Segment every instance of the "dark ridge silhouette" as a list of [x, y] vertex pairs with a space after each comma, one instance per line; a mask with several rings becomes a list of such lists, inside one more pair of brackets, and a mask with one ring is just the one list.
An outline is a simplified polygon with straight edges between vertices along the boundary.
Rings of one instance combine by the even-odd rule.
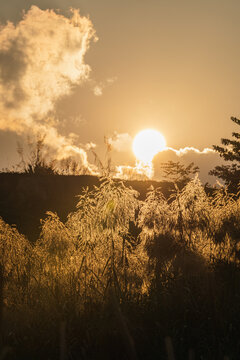
[[[84, 188], [88, 187], [92, 190], [94, 186], [99, 186], [101, 179], [95, 176], [87, 175], [73, 176], [75, 175], [35, 175], [16, 173], [0, 173], [0, 215], [4, 221], [11, 225], [16, 225], [17, 229], [31, 241], [35, 241], [38, 237], [40, 232], [40, 220], [46, 217], [46, 211], [56, 212], [62, 221], [66, 220], [68, 214], [76, 209], [78, 198]], [[130, 181], [124, 181], [126, 186], [130, 186], [139, 192], [139, 199], [143, 201], [150, 186], [161, 188], [165, 196], [169, 196], [171, 190], [174, 186], [168, 182], [146, 181]]]

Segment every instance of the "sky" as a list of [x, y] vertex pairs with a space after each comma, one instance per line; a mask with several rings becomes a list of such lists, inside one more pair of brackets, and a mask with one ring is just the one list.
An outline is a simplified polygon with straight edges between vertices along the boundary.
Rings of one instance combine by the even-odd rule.
[[213, 144], [219, 144], [222, 137], [230, 137], [236, 127], [230, 119], [231, 115], [239, 118], [240, 73], [239, 69], [240, 47], [240, 2], [236, 0], [120, 0], [41, 0], [37, 1], [17, 0], [0, 2], [0, 168], [10, 167], [18, 161], [16, 149], [18, 142], [26, 143], [27, 135], [32, 139], [42, 132], [47, 134], [45, 140], [54, 158], [59, 159], [71, 156], [80, 161], [92, 174], [97, 172], [90, 148], [94, 146], [94, 150], [103, 161], [106, 148], [104, 137], [108, 138], [112, 148], [112, 162], [123, 169], [135, 168], [135, 159], [131, 146], [134, 136], [143, 129], [154, 128], [163, 134], [170, 149], [154, 157], [154, 177], [160, 176], [160, 163], [169, 159], [187, 164], [192, 161], [201, 168], [200, 177], [204, 181], [210, 181], [207, 172], [220, 162], [219, 156], [210, 150]]

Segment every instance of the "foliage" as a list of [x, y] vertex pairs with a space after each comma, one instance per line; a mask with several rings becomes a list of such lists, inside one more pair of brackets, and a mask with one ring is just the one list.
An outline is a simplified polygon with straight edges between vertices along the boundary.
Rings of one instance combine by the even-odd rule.
[[[105, 294], [106, 290], [109, 285], [114, 287], [115, 291], [119, 292], [122, 297], [129, 289], [136, 290], [138, 282], [141, 287], [141, 276], [144, 270], [136, 263], [139, 261], [145, 261], [141, 257], [142, 253], [129, 232], [129, 226], [130, 222], [135, 222], [135, 214], [138, 204], [136, 198], [137, 192], [127, 187], [121, 182], [117, 182], [110, 179], [105, 179], [99, 187], [90, 192], [86, 189], [85, 193], [79, 197], [78, 209], [75, 213], [70, 214], [67, 225], [75, 235], [78, 240], [79, 251], [85, 256], [88, 263], [88, 267], [91, 268], [91, 278], [94, 274], [98, 287], [101, 285], [102, 294]], [[139, 266], [140, 271], [138, 276], [131, 271], [134, 266]], [[106, 274], [105, 280], [102, 279], [99, 285], [98, 280], [101, 274]]]
[[[235, 139], [231, 140], [225, 138], [221, 139], [221, 142], [225, 147], [218, 146], [214, 145], [213, 147], [220, 155], [222, 157], [227, 161], [240, 161], [240, 142], [238, 141], [240, 138], [240, 133], [233, 132], [232, 135]], [[230, 117], [232, 118], [230, 119], [238, 125], [240, 125], [240, 120], [234, 117]]]
[[44, 143], [45, 136], [39, 134], [37, 137], [36, 142], [31, 141], [29, 137], [28, 144], [30, 152], [28, 160], [25, 160], [23, 147], [19, 142], [18, 145], [17, 151], [19, 155], [21, 160], [18, 166], [20, 168], [26, 173], [32, 175], [52, 175], [56, 174], [55, 165], [53, 160], [48, 161], [46, 155], [47, 151], [46, 146]]
[[108, 137], [104, 136], [104, 143], [106, 147], [106, 150], [104, 159], [102, 160], [94, 149], [94, 147], [91, 147], [90, 150], [94, 157], [94, 161], [98, 169], [99, 173], [101, 177], [110, 177], [113, 175], [114, 171], [112, 164], [111, 154], [112, 146], [110, 142]]
[[99, 186], [80, 195], [76, 211], [70, 214], [66, 222], [62, 222], [55, 213], [49, 211], [41, 226], [41, 235], [33, 246], [12, 226], [0, 220], [0, 237], [1, 267], [4, 279], [3, 294], [0, 298], [0, 309], [4, 308], [3, 344], [12, 350], [8, 358], [41, 359], [45, 358], [118, 359], [126, 358], [137, 359], [166, 358], [161, 341], [168, 335], [172, 337], [178, 358], [187, 358], [189, 349], [195, 349], [197, 356], [206, 359], [221, 358], [228, 353], [233, 359], [238, 357], [240, 280], [240, 200], [219, 189], [211, 197], [207, 195], [197, 176], [181, 190], [177, 188], [170, 198], [166, 199], [158, 188], [151, 187], [144, 202], [138, 200], [136, 191], [113, 179], [104, 178]]
[[[234, 132], [232, 134], [233, 139], [221, 138], [221, 142], [224, 146], [213, 145], [214, 150], [219, 153], [220, 156], [226, 161], [231, 161], [235, 163], [228, 165], [217, 166], [209, 172], [210, 175], [214, 175], [223, 180], [225, 184], [229, 187], [230, 190], [236, 193], [238, 189], [238, 187], [240, 176], [240, 140], [239, 142], [240, 137], [240, 133]], [[231, 117], [231, 120], [238, 125], [240, 125], [240, 120], [234, 117]]]
[[13, 278], [17, 280], [23, 275], [26, 270], [25, 267], [28, 261], [28, 257], [31, 252], [31, 247], [29, 243], [26, 238], [22, 235], [20, 235], [16, 228], [12, 227], [5, 223], [0, 217], [0, 264], [4, 271], [4, 276]]
[[169, 162], [163, 163], [161, 165], [161, 169], [163, 173], [163, 178], [165, 178], [165, 180], [170, 181], [176, 184], [181, 187], [185, 186], [191, 179], [193, 175], [194, 175], [199, 172], [199, 167], [195, 166], [193, 162], [186, 166], [182, 164], [180, 164], [180, 162], [167, 161]]
[[15, 167], [18, 171], [23, 172], [30, 175], [75, 175], [84, 175], [89, 173], [88, 169], [82, 164], [77, 161], [72, 157], [69, 157], [58, 160], [55, 159], [51, 156], [49, 147], [45, 143], [45, 134], [38, 134], [36, 138], [32, 139], [28, 138], [28, 154], [27, 159], [22, 144], [18, 143], [17, 151], [20, 158], [19, 164]]

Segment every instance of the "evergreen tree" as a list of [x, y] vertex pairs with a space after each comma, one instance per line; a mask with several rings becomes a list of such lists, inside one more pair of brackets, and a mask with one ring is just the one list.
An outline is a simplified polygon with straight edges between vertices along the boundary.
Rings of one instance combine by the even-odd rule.
[[[223, 180], [226, 185], [228, 186], [229, 190], [233, 192], [237, 192], [240, 180], [240, 133], [234, 132], [232, 134], [233, 139], [221, 138], [221, 142], [223, 146], [213, 145], [214, 150], [219, 153], [219, 154], [225, 161], [229, 161], [233, 162], [232, 164], [217, 166], [208, 173], [211, 175], [213, 175]], [[234, 117], [231, 117], [231, 120], [238, 125], [240, 125], [240, 120]]]

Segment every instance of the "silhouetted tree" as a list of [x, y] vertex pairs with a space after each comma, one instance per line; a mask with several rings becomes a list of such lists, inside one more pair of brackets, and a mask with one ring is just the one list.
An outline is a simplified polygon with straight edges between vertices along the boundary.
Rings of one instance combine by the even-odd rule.
[[[232, 134], [233, 139], [221, 138], [221, 142], [223, 146], [213, 145], [214, 150], [219, 153], [219, 154], [225, 161], [229, 161], [234, 162], [230, 165], [225, 165], [217, 166], [208, 173], [211, 175], [213, 175], [223, 180], [226, 185], [228, 186], [229, 190], [236, 193], [237, 192], [240, 180], [240, 133], [234, 132]], [[231, 120], [238, 125], [240, 125], [240, 120], [234, 117], [231, 117]]]
[[194, 165], [192, 161], [189, 165], [185, 166], [179, 162], [167, 161], [169, 162], [163, 163], [161, 165], [161, 169], [163, 173], [162, 175], [165, 180], [176, 184], [180, 187], [182, 187], [186, 185], [191, 179], [195, 174], [199, 172], [199, 167]]

